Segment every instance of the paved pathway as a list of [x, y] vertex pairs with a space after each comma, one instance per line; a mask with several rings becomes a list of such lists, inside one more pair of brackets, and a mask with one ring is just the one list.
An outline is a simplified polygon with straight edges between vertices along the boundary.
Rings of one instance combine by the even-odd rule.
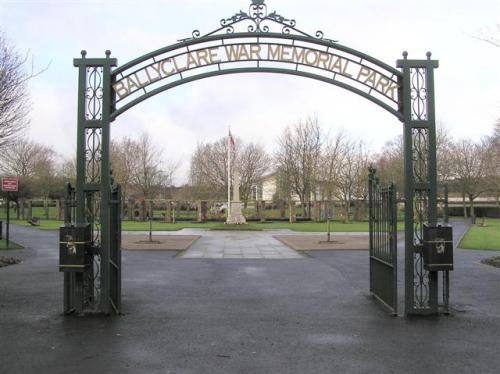
[[291, 249], [277, 240], [268, 232], [242, 231], [237, 232], [229, 231], [204, 231], [200, 233], [196, 230], [183, 230], [181, 234], [192, 234], [196, 232], [202, 235], [190, 248], [179, 256], [179, 258], [188, 259], [198, 258], [213, 259], [304, 259], [303, 255]]
[[[62, 317], [63, 295], [63, 275], [58, 272], [58, 232], [13, 226], [11, 231], [13, 239], [26, 246], [25, 250], [9, 251], [8, 255], [23, 259], [21, 264], [0, 268], [0, 373], [45, 373], [194, 374], [201, 373], [234, 374], [372, 373], [439, 374], [499, 373], [500, 364], [499, 345], [500, 317], [500, 269], [484, 265], [480, 261], [496, 253], [488, 251], [455, 250], [455, 268], [451, 280], [452, 315], [435, 318], [394, 318], [369, 295], [367, 251], [311, 251], [304, 259], [282, 260], [239, 259], [224, 261], [208, 259], [180, 260], [170, 251], [123, 251], [122, 256], [122, 317]], [[398, 256], [400, 260], [400, 307], [402, 311], [404, 249], [401, 239]], [[457, 238], [467, 225], [455, 223]], [[248, 238], [258, 241], [261, 233], [247, 232]]]
[[[183, 230], [173, 232], [169, 231], [158, 231], [154, 233], [157, 237], [170, 236], [201, 236], [187, 251], [179, 253], [177, 258], [182, 259], [198, 259], [202, 258], [207, 259], [306, 259], [307, 257], [284, 244], [275, 238], [275, 236], [283, 235], [292, 236], [304, 236], [303, 232], [296, 232], [286, 229], [258, 231], [220, 231], [204, 229], [181, 229]], [[344, 233], [341, 232], [332, 234], [336, 237], [341, 236], [367, 237], [368, 233]], [[124, 237], [128, 236], [147, 235], [147, 232], [132, 231], [134, 232], [123, 232]], [[326, 233], [308, 233], [308, 236], [325, 236], [326, 239]]]

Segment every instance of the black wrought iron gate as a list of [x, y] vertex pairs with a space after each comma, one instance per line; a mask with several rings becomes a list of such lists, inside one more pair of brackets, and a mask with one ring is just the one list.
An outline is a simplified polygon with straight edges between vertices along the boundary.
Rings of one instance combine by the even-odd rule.
[[389, 308], [394, 315], [398, 314], [397, 265], [397, 209], [394, 183], [385, 188], [381, 186], [375, 169], [370, 168], [369, 175], [369, 226], [370, 234], [369, 238], [370, 252], [370, 293], [376, 298]]

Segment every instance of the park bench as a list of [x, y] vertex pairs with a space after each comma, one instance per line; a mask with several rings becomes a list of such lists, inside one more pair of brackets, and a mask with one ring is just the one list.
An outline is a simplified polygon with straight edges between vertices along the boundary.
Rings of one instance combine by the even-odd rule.
[[40, 225], [39, 220], [39, 218], [37, 217], [33, 217], [27, 221], [30, 225], [34, 226], [38, 226]]

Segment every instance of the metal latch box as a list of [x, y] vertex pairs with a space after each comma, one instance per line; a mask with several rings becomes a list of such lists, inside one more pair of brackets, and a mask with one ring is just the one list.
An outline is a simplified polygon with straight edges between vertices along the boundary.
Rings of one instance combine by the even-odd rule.
[[92, 259], [89, 249], [91, 241], [91, 228], [90, 224], [78, 224], [80, 225], [62, 226], [60, 228], [60, 243], [59, 247], [60, 261], [59, 267], [60, 271], [78, 272], [82, 272], [91, 265]]
[[423, 230], [423, 250], [424, 268], [429, 271], [446, 271], [453, 270], [453, 246], [452, 227], [439, 225], [435, 226], [430, 226], [424, 223]]

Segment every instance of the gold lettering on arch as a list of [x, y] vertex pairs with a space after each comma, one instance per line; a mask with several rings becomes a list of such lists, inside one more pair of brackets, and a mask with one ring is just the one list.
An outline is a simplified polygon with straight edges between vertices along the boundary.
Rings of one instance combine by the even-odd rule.
[[399, 89], [399, 84], [388, 71], [386, 75], [380, 71], [365, 65], [355, 55], [351, 58], [348, 54], [339, 55], [330, 49], [324, 50], [291, 44], [283, 44], [275, 42], [261, 42], [255, 43], [235, 43], [196, 49], [192, 48], [188, 51], [158, 60], [125, 76], [113, 84], [113, 90], [120, 101], [137, 90], [144, 89], [151, 84], [175, 75], [182, 80], [182, 72], [194, 69], [218, 65], [220, 70], [223, 64], [242, 62], [259, 62], [264, 61], [280, 63], [285, 63], [279, 68], [298, 70], [301, 65], [311, 68], [311, 73], [314, 69], [334, 73], [331, 79], [336, 79], [336, 74], [349, 79], [343, 82], [358, 82], [364, 85], [391, 100], [396, 101]]

